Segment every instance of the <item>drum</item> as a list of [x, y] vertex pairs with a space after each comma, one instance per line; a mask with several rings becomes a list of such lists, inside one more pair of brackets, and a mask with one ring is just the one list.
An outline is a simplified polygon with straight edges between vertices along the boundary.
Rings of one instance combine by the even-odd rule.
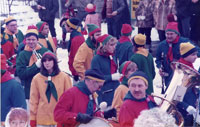
[[85, 124], [80, 124], [75, 127], [114, 127], [110, 122], [102, 118], [98, 117], [94, 117], [89, 123]]

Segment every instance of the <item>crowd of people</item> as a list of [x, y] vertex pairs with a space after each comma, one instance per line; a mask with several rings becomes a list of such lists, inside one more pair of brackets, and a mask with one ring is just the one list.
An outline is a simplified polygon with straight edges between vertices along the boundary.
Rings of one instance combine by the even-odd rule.
[[[159, 73], [162, 78], [162, 95], [169, 87], [174, 74], [174, 68], [171, 63], [177, 62], [185, 65], [196, 74], [196, 80], [200, 82], [200, 70], [195, 70], [193, 64], [200, 55], [200, 32], [198, 32], [200, 25], [200, 0], [140, 0], [138, 7], [135, 12], [136, 19], [134, 26], [131, 22], [128, 0], [104, 0], [102, 5], [98, 0], [67, 0], [65, 6], [68, 10], [67, 13], [72, 8], [77, 9], [77, 14], [70, 16], [65, 14], [60, 20], [60, 24], [63, 34], [61, 42], [66, 44], [66, 47], [69, 54], [68, 58], [68, 63], [70, 72], [66, 73], [61, 71], [58, 65], [57, 53], [58, 43], [54, 25], [55, 15], [58, 10], [58, 0], [38, 0], [37, 6], [41, 21], [33, 25], [28, 26], [26, 33], [23, 34], [17, 27], [17, 20], [13, 17], [9, 17], [4, 20], [5, 27], [1, 26], [1, 125], [7, 127], [73, 127], [84, 124], [88, 124], [94, 118], [106, 119], [111, 124], [115, 127], [137, 127], [154, 126], [166, 127], [171, 126], [175, 127], [178, 126], [177, 117], [168, 114], [158, 107], [163, 104], [155, 101], [152, 95], [155, 86], [153, 82], [156, 74], [155, 67], [159, 68]], [[192, 126], [195, 122], [199, 107], [199, 90], [195, 85], [191, 85], [187, 90], [182, 100], [175, 105], [178, 110], [182, 115], [184, 120], [184, 126]], [[156, 51], [155, 64], [153, 59], [151, 47], [151, 31], [154, 26], [157, 29], [160, 41]], [[106, 19], [108, 34], [102, 34], [101, 23], [103, 19]], [[135, 28], [133, 27], [138, 27], [138, 33], [132, 38], [132, 32]], [[66, 34], [70, 34], [69, 38], [67, 43], [66, 42]]]

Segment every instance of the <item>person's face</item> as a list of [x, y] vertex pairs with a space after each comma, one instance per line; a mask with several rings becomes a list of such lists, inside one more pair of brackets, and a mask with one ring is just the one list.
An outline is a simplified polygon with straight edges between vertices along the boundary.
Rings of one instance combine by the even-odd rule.
[[10, 22], [7, 26], [6, 26], [10, 32], [14, 33], [13, 34], [17, 32], [17, 22], [15, 21]]
[[47, 36], [49, 32], [49, 25], [45, 24], [47, 25], [44, 25], [42, 32], [41, 30], [42, 35], [43, 35]]
[[197, 52], [195, 52], [193, 53], [183, 59], [191, 63], [194, 63], [197, 58]]
[[125, 76], [127, 78], [138, 69], [136, 68], [131, 68], [127, 73]]
[[117, 42], [118, 41], [112, 41], [108, 40], [110, 41], [108, 42], [104, 45], [105, 47], [106, 52], [111, 54], [114, 53]]
[[171, 31], [167, 31], [165, 34], [166, 36], [166, 40], [169, 42], [173, 42], [177, 37], [178, 36], [175, 32]]
[[70, 26], [66, 23], [65, 22], [65, 27], [66, 31], [70, 33], [71, 31], [71, 30]]
[[131, 93], [133, 96], [134, 97], [137, 99], [141, 99], [145, 97], [146, 95], [146, 89], [148, 88], [144, 81], [142, 79], [136, 78], [137, 79], [132, 79], [129, 84], [129, 89]]
[[12, 120], [10, 123], [10, 127], [26, 127], [26, 121], [18, 119], [14, 119], [16, 120]]
[[46, 59], [43, 63], [43, 64], [45, 68], [48, 72], [52, 72], [54, 64], [54, 62], [55, 61]]
[[89, 90], [90, 90], [91, 93], [93, 93], [99, 90], [103, 87], [104, 82], [100, 82], [95, 80], [88, 80], [88, 84], [87, 82], [88, 86], [87, 84]]
[[37, 45], [38, 41], [36, 37], [37, 36], [31, 35], [33, 36], [26, 37], [26, 43], [31, 49], [35, 49]]
[[101, 31], [97, 31], [99, 32], [95, 32], [93, 38], [94, 36], [94, 38], [96, 41], [98, 37], [101, 36]]

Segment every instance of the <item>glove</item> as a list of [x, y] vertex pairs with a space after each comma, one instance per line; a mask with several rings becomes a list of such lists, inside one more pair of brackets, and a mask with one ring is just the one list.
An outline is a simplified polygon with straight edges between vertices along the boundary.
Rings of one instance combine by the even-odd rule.
[[114, 108], [111, 109], [106, 111], [104, 111], [104, 118], [106, 119], [114, 117], [116, 117], [116, 109]]
[[76, 81], [80, 80], [79, 79], [79, 76], [77, 75], [76, 75], [72, 78]]
[[36, 127], [36, 121], [34, 120], [30, 120], [30, 126], [32, 127]]
[[121, 78], [121, 74], [119, 73], [115, 73], [111, 75], [112, 80], [119, 80]]
[[36, 64], [36, 65], [39, 69], [41, 66], [41, 59], [38, 59], [35, 64]]
[[87, 114], [78, 113], [76, 120], [78, 122], [86, 124], [87, 123], [91, 121], [92, 120], [92, 116], [91, 116]]
[[189, 107], [185, 110], [191, 115], [196, 113], [196, 109], [192, 106], [188, 106]]

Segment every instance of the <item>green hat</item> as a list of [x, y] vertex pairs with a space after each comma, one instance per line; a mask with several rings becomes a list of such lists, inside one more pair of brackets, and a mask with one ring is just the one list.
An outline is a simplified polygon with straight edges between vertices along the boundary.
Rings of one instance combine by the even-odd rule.
[[38, 30], [38, 32], [41, 32], [46, 24], [47, 24], [47, 22], [41, 21], [37, 23], [36, 26]]
[[103, 44], [101, 45], [105, 45], [112, 37], [113, 39], [113, 36], [106, 34], [103, 35], [97, 38], [97, 41], [101, 43]]
[[101, 30], [97, 25], [93, 24], [87, 24], [87, 25], [89, 36], [91, 36], [95, 33], [99, 31], [101, 31]]

